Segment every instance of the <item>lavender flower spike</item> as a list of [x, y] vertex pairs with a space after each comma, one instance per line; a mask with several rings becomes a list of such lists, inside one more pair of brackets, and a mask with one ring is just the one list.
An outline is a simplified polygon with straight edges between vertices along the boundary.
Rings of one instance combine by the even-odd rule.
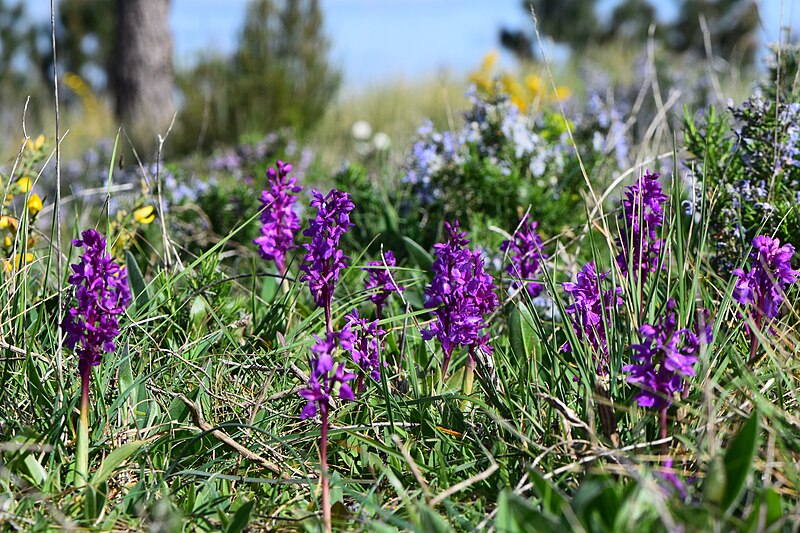
[[347, 266], [348, 259], [339, 248], [339, 239], [354, 225], [350, 222], [349, 214], [355, 207], [347, 193], [333, 189], [325, 197], [318, 191], [311, 191], [314, 198], [310, 205], [318, 209], [316, 217], [310, 221], [310, 226], [302, 234], [311, 238], [311, 242], [303, 245], [307, 251], [300, 269], [304, 274], [300, 280], [308, 282], [311, 293], [317, 306], [325, 308], [327, 327], [331, 331], [330, 310], [331, 300], [341, 269]]
[[381, 379], [381, 367], [386, 366], [386, 362], [382, 363], [380, 357], [380, 338], [386, 332], [378, 326], [378, 320], [370, 322], [359, 316], [357, 309], [353, 309], [351, 313], [346, 316], [348, 330], [356, 325], [359, 329], [353, 335], [350, 351], [353, 360], [360, 368], [357, 383], [357, 392], [362, 394], [364, 387], [364, 377], [367, 375], [377, 382]]
[[780, 245], [779, 239], [760, 234], [752, 240], [751, 265], [749, 272], [745, 273], [743, 269], [735, 269], [732, 274], [740, 279], [735, 283], [733, 298], [742, 305], [753, 303], [755, 308], [754, 317], [759, 326], [763, 316], [770, 320], [777, 316], [784, 299], [785, 291], [789, 285], [797, 280], [798, 272], [792, 269], [790, 262], [795, 250], [791, 244]]
[[459, 232], [458, 222], [452, 225], [445, 223], [449, 236], [447, 242], [434, 245], [436, 257], [432, 266], [434, 276], [431, 283], [425, 290], [425, 306], [434, 309], [435, 320], [428, 329], [421, 332], [424, 339], [428, 340], [435, 337], [441, 342], [444, 353], [441, 377], [445, 376], [451, 355], [457, 346], [469, 347], [471, 357], [475, 348], [490, 353], [492, 348], [488, 345], [489, 335], [481, 333], [487, 326], [484, 316], [494, 310], [499, 304], [493, 279], [484, 269], [482, 256], [479, 251], [471, 251], [465, 248], [468, 243], [464, 233]]
[[660, 254], [663, 248], [663, 241], [657, 238], [656, 230], [663, 225], [664, 217], [663, 207], [667, 199], [658, 180], [660, 174], [647, 171], [633, 186], [626, 188], [620, 215], [620, 234], [617, 243], [621, 250], [615, 259], [623, 275], [631, 274], [634, 280], [644, 281], [648, 274], [657, 271]]
[[336, 367], [333, 357], [334, 353], [338, 346], [344, 349], [352, 349], [352, 334], [348, 328], [338, 333], [329, 330], [324, 338], [314, 337], [318, 341], [312, 348], [311, 371], [307, 388], [300, 390], [299, 393], [307, 402], [301, 413], [301, 419], [313, 418], [319, 411], [321, 420], [321, 431], [319, 445], [321, 463], [320, 470], [322, 485], [322, 503], [324, 531], [331, 531], [331, 510], [327, 460], [327, 447], [329, 423], [329, 414], [331, 397], [335, 394], [337, 383], [339, 398], [346, 401], [352, 401], [354, 397], [353, 391], [347, 382], [355, 378], [354, 374], [347, 372], [342, 362]]
[[73, 240], [74, 246], [85, 249], [79, 263], [70, 265], [73, 272], [67, 281], [76, 287], [75, 294], [77, 305], [69, 309], [61, 325], [66, 333], [65, 345], [75, 350], [79, 358], [78, 368], [81, 380], [81, 398], [75, 466], [75, 487], [85, 486], [88, 475], [89, 416], [89, 392], [91, 368], [100, 364], [103, 353], [114, 352], [116, 347], [114, 341], [119, 332], [118, 318], [125, 310], [131, 299], [125, 267], [120, 267], [106, 251], [106, 238], [91, 228], [82, 233], [82, 239]]
[[354, 394], [347, 382], [353, 379], [355, 375], [346, 371], [343, 363], [335, 366], [333, 356], [337, 346], [341, 344], [340, 334], [335, 332], [328, 332], [324, 338], [314, 337], [318, 341], [311, 349], [313, 356], [311, 362], [311, 370], [308, 387], [299, 391], [300, 396], [308, 401], [301, 413], [301, 418], [306, 419], [315, 416], [318, 411], [326, 417], [330, 407], [330, 399], [335, 393], [336, 384], [339, 384], [338, 393], [340, 399], [350, 401], [354, 399]]
[[381, 319], [382, 309], [388, 299], [393, 292], [401, 292], [405, 289], [394, 282], [390, 273], [386, 267], [392, 267], [396, 265], [396, 260], [391, 249], [383, 254], [383, 260], [371, 261], [367, 263], [368, 267], [363, 269], [369, 274], [365, 282], [365, 289], [370, 293], [370, 299], [376, 306], [376, 316]]
[[292, 170], [292, 165], [279, 160], [276, 164], [277, 170], [272, 168], [267, 170], [267, 176], [269, 180], [269, 189], [262, 191], [260, 199], [262, 206], [260, 218], [262, 223], [261, 230], [261, 236], [252, 241], [259, 246], [259, 253], [264, 260], [274, 260], [281, 274], [285, 273], [285, 257], [288, 250], [295, 248], [294, 241], [295, 235], [300, 228], [300, 220], [294, 208], [298, 193], [303, 189], [296, 184], [297, 178], [287, 176]]
[[633, 363], [623, 367], [622, 370], [631, 374], [627, 379], [628, 383], [638, 384], [641, 388], [635, 397], [639, 406], [660, 410], [664, 410], [671, 405], [674, 392], [683, 392], [684, 378], [695, 376], [694, 366], [698, 359], [700, 344], [707, 344], [711, 338], [711, 326], [705, 323], [703, 331], [693, 332], [687, 329], [678, 329], [674, 300], [670, 299], [667, 303], [666, 314], [660, 318], [656, 326], [645, 324], [639, 330], [644, 342], [630, 346], [634, 352], [632, 356]]
[[91, 367], [99, 365], [104, 352], [110, 353], [115, 351], [114, 339], [119, 333], [118, 318], [132, 300], [125, 267], [120, 267], [106, 251], [106, 239], [96, 231], [91, 229], [82, 232], [82, 239], [72, 240], [75, 247], [86, 248], [79, 263], [70, 265], [74, 273], [67, 279], [70, 284], [76, 286], [77, 305], [69, 309], [62, 324], [66, 334], [65, 344], [73, 349], [78, 345], [79, 369], [81, 376], [88, 375]]
[[[603, 373], [607, 372], [608, 358], [608, 346], [603, 313], [606, 312], [606, 319], [609, 319], [612, 308], [622, 305], [622, 300], [619, 296], [621, 290], [618, 286], [611, 289], [601, 290], [601, 285], [611, 272], [596, 274], [595, 265], [593, 261], [586, 264], [577, 275], [577, 282], [566, 282], [562, 285], [565, 291], [574, 298], [575, 302], [566, 308], [567, 314], [572, 315], [570, 319], [574, 331], [579, 341], [585, 341], [591, 349], [594, 357], [598, 362], [598, 372]], [[567, 342], [562, 346], [562, 350], [569, 352], [574, 348]]]
[[526, 215], [519, 228], [515, 233], [512, 240], [506, 240], [501, 245], [500, 250], [508, 253], [510, 261], [505, 271], [512, 277], [512, 289], [518, 290], [524, 287], [531, 298], [537, 298], [544, 288], [541, 282], [537, 281], [536, 274], [541, 270], [542, 262], [548, 257], [543, 251], [542, 239], [535, 231], [538, 224]]

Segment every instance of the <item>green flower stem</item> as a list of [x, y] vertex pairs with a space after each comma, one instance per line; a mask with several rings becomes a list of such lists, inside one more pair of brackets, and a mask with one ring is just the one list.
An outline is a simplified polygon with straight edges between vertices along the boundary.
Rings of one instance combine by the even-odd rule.
[[85, 486], [88, 478], [88, 459], [89, 437], [88, 411], [89, 387], [91, 368], [81, 372], [81, 394], [80, 417], [78, 426], [77, 447], [75, 469], [75, 486], [80, 488]]
[[462, 382], [462, 391], [464, 395], [468, 396], [472, 394], [474, 382], [475, 361], [471, 353], [467, 359], [465, 366], [464, 371]]

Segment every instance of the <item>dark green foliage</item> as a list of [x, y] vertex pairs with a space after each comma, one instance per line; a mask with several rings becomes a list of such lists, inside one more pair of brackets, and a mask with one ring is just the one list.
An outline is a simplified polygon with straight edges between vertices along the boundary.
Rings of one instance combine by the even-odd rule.
[[[19, 130], [25, 99], [19, 95], [31, 95], [31, 100], [29, 106], [31, 110], [40, 109], [47, 101], [47, 96], [41, 83], [38, 66], [40, 52], [36, 45], [38, 30], [29, 18], [25, 8], [25, 2], [10, 2], [6, 0], [0, 0], [0, 100], [3, 104], [0, 114], [0, 131], [6, 132]], [[28, 127], [39, 125], [42, 119], [35, 113], [28, 113]], [[0, 148], [6, 146], [10, 139], [0, 138]]]
[[693, 117], [686, 113], [685, 120], [684, 141], [692, 154], [697, 176], [696, 190], [687, 206], [693, 210], [698, 209], [703, 199], [697, 194], [701, 182], [705, 180], [706, 200], [713, 213], [710, 222], [712, 241], [716, 249], [716, 264], [725, 268], [734, 268], [743, 257], [753, 237], [760, 233], [775, 234], [780, 240], [800, 247], [800, 213], [797, 208], [800, 189], [800, 108], [797, 102], [779, 103], [756, 96], [726, 113], [719, 113], [711, 106], [703, 116]]
[[765, 98], [771, 101], [790, 102], [800, 102], [800, 44], [794, 43], [781, 43], [770, 45], [771, 52], [767, 60], [768, 74], [760, 85]]
[[[79, 75], [97, 91], [102, 92], [108, 88], [109, 73], [114, 50], [115, 20], [115, 0], [63, 0], [57, 3], [58, 7], [56, 33], [58, 44], [58, 58], [62, 72], [71, 72]], [[42, 57], [42, 67], [45, 79], [52, 80], [52, 50], [48, 48]], [[48, 21], [47, 27], [42, 29], [42, 33], [49, 36], [50, 28]]]
[[667, 43], [674, 50], [680, 53], [690, 52], [699, 57], [706, 57], [705, 35], [699, 18], [705, 18], [711, 47], [714, 55], [721, 57], [734, 64], [746, 67], [753, 65], [758, 46], [757, 33], [760, 24], [758, 4], [750, 0], [683, 0], [677, 20], [670, 26]]
[[[759, 19], [758, 4], [750, 0], [681, 0], [677, 19], [671, 22], [659, 21], [655, 7], [659, 4], [650, 0], [625, 0], [617, 4], [608, 20], [603, 19], [597, 0], [571, 0], [555, 2], [547, 0], [524, 0], [521, 5], [527, 14], [534, 10], [540, 33], [566, 45], [576, 52], [583, 52], [593, 45], [621, 42], [630, 45], [644, 46], [650, 34], [650, 27], [654, 25], [654, 38], [668, 49], [679, 54], [691, 53], [695, 57], [706, 58], [705, 38], [699, 18], [704, 17], [708, 27], [708, 37], [714, 55], [745, 68], [753, 66], [758, 43], [757, 38]], [[527, 59], [536, 55], [525, 45], [531, 45], [538, 51], [537, 40], [525, 38], [525, 32], [505, 29], [501, 30], [501, 43], [521, 58]]]
[[559, 43], [563, 43], [574, 49], [583, 49], [598, 38], [603, 31], [596, 15], [598, 0], [568, 0], [557, 2], [545, 0], [522, 1], [522, 8], [529, 14], [533, 9], [539, 25], [539, 30], [545, 35], [549, 36]]
[[252, 0], [249, 5], [237, 49], [232, 58], [212, 57], [203, 59], [190, 71], [178, 76], [184, 100], [180, 121], [176, 150], [183, 152], [198, 148], [204, 150], [223, 144], [235, 143], [248, 134], [260, 134], [291, 126], [301, 135], [313, 127], [321, 117], [338, 89], [341, 75], [328, 62], [328, 42], [323, 33], [322, 14], [318, 0], [289, 1], [285, 0]]

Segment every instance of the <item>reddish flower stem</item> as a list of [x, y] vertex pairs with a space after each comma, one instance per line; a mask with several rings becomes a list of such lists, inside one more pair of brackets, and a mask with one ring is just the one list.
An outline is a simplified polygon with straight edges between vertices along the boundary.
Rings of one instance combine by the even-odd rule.
[[321, 411], [321, 434], [319, 446], [320, 452], [321, 475], [322, 489], [322, 500], [323, 520], [324, 532], [329, 533], [332, 531], [331, 518], [331, 513], [330, 492], [328, 476], [327, 451], [328, 425], [328, 412], [326, 405]]

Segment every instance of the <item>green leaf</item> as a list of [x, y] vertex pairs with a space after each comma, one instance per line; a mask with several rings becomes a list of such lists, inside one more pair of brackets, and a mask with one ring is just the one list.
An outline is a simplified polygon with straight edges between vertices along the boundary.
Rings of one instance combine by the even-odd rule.
[[128, 340], [126, 340], [120, 351], [119, 382], [119, 388], [120, 396], [127, 394], [129, 395], [133, 406], [137, 405], [137, 387], [134, 387], [134, 380], [132, 370], [130, 352], [130, 345]]
[[249, 523], [251, 514], [255, 504], [255, 500], [252, 500], [241, 505], [237, 510], [228, 524], [225, 530], [226, 533], [240, 533]]
[[41, 487], [47, 477], [47, 472], [33, 454], [27, 453], [24, 459], [24, 463], [27, 468], [31, 478], [37, 486]]
[[433, 263], [433, 258], [429, 252], [413, 240], [406, 236], [402, 237], [409, 255], [415, 264], [420, 268], [427, 271]]
[[134, 298], [134, 304], [136, 307], [137, 311], [145, 307], [148, 303], [150, 298], [144, 278], [136, 260], [130, 251], [126, 251], [126, 262], [128, 278], [130, 283]]
[[94, 523], [100, 515], [104, 506], [106, 501], [107, 487], [105, 483], [101, 483], [97, 488], [92, 484], [87, 485], [84, 490], [84, 516], [87, 522]]
[[533, 507], [530, 503], [511, 491], [506, 490], [501, 493], [498, 505], [498, 510], [495, 525], [497, 531], [501, 533], [532, 533], [553, 531], [558, 526]]
[[515, 357], [522, 361], [526, 361], [531, 356], [532, 350], [532, 340], [534, 333], [531, 323], [531, 317], [527, 310], [523, 307], [515, 307], [511, 312], [509, 318], [509, 339], [511, 350]]
[[91, 479], [91, 484], [96, 486], [107, 481], [118, 467], [138, 450], [147, 443], [145, 441], [135, 441], [124, 444], [120, 447], [113, 450], [104, 460]]
[[198, 296], [193, 299], [189, 315], [190, 321], [195, 330], [199, 330], [201, 325], [208, 315], [209, 309], [205, 299], [203, 296]]
[[753, 460], [756, 450], [759, 430], [758, 413], [754, 412], [736, 436], [730, 443], [724, 455], [724, 461], [727, 484], [722, 501], [722, 507], [727, 514], [732, 512], [745, 485]]
[[426, 506], [421, 506], [419, 510], [420, 512], [420, 531], [423, 531], [427, 533], [449, 533], [453, 531], [452, 529], [438, 513]]
[[556, 489], [536, 470], [529, 469], [528, 474], [542, 502], [542, 507], [544, 511], [555, 516], [561, 516], [563, 508], [569, 505], [567, 499]]
[[718, 455], [713, 457], [708, 466], [705, 479], [703, 485], [704, 498], [708, 502], [719, 505], [722, 501], [725, 495], [727, 483], [725, 470], [725, 466], [721, 457]]
[[[762, 491], [751, 512], [746, 524], [745, 531], [752, 532], [762, 531], [769, 528], [783, 517], [781, 497], [773, 488], [769, 487]], [[759, 524], [762, 508], [765, 508], [763, 524]]]

